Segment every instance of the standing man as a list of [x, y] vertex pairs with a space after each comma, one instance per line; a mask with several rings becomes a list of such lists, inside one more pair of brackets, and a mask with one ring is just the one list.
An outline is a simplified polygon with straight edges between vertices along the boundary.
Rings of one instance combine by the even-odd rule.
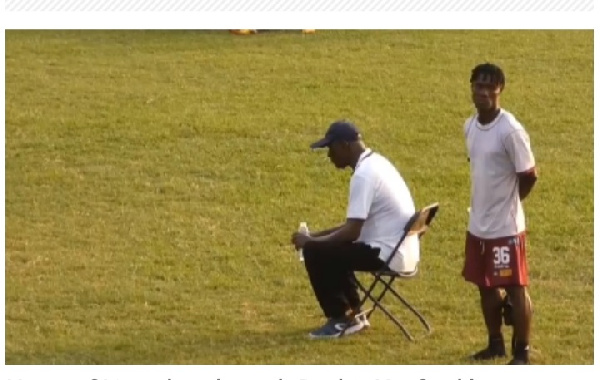
[[[331, 124], [324, 138], [312, 144], [311, 149], [328, 147], [328, 156], [336, 168], [343, 169], [349, 167], [354, 171], [350, 181], [349, 200], [345, 222], [337, 227], [308, 235], [297, 232], [292, 235], [292, 242], [297, 250], [302, 248], [309, 279], [316, 297], [327, 320], [323, 326], [311, 332], [308, 337], [315, 339], [336, 338], [345, 330], [344, 335], [356, 333], [369, 325], [369, 321], [359, 315], [360, 299], [354, 279], [354, 271], [374, 271], [386, 269], [385, 264], [402, 235], [403, 228], [416, 211], [409, 189], [398, 171], [386, 158], [366, 147], [356, 126], [348, 121], [339, 121]], [[389, 265], [389, 269], [401, 272], [414, 271], [419, 260], [419, 240], [416, 234], [406, 238]]]
[[506, 356], [504, 340], [501, 329], [504, 308], [505, 324], [513, 324], [513, 358], [508, 364], [529, 364], [529, 349], [532, 308], [527, 288], [529, 282], [526, 255], [526, 229], [522, 202], [531, 191], [537, 179], [534, 157], [531, 150], [529, 136], [523, 127], [513, 115], [500, 107], [500, 96], [505, 84], [504, 73], [497, 65], [486, 63], [474, 67], [470, 78], [472, 97], [477, 113], [466, 121], [464, 128], [470, 164], [471, 182], [471, 199], [469, 225], [466, 239], [463, 275], [466, 281], [474, 283], [479, 289], [482, 310], [489, 337], [488, 346], [471, 357], [476, 360], [486, 360]]

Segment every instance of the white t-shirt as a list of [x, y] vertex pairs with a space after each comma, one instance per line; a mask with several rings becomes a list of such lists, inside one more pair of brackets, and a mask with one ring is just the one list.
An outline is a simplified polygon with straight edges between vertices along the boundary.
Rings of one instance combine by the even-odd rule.
[[467, 119], [464, 128], [470, 164], [471, 180], [471, 204], [469, 226], [469, 231], [474, 235], [481, 238], [489, 239], [515, 235], [525, 230], [525, 218], [519, 194], [517, 173], [528, 171], [535, 167], [535, 159], [531, 150], [529, 136], [523, 127], [511, 113], [501, 109], [497, 117], [491, 122], [485, 125], [478, 123], [477, 114]]
[[[397, 169], [384, 157], [367, 149], [360, 157], [350, 182], [350, 191], [347, 218], [360, 219], [365, 220], [358, 241], [380, 249], [379, 257], [383, 262], [388, 259], [402, 235], [404, 227], [415, 212], [415, 206], [410, 191]], [[413, 235], [406, 238], [389, 266], [393, 270], [400, 272], [414, 271], [419, 259], [419, 240], [417, 235]]]

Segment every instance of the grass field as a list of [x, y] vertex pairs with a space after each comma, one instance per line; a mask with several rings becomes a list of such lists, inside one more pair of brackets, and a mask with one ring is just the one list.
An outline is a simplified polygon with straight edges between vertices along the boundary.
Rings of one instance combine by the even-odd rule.
[[[6, 364], [468, 364], [467, 356], [487, 343], [476, 290], [460, 277], [470, 187], [462, 124], [472, 111], [468, 83], [471, 67], [488, 59], [501, 64], [508, 77], [502, 104], [521, 120], [530, 133], [541, 177], [526, 204], [534, 316], [532, 361], [536, 364], [593, 364], [593, 31], [319, 31], [313, 35], [281, 32], [236, 37], [223, 31], [6, 31], [5, 219], [6, 321]], [[303, 268], [288, 241], [301, 220], [317, 230], [344, 221], [349, 171], [336, 171], [323, 154], [309, 151], [308, 144], [322, 135], [330, 122], [338, 118], [352, 118], [361, 128], [368, 144], [398, 165], [419, 207], [437, 200], [442, 207], [431, 232], [424, 238], [420, 278], [400, 284], [405, 295], [427, 316], [435, 331], [428, 337], [420, 336], [417, 323], [406, 321], [420, 339], [410, 344], [384, 316], [375, 314], [369, 332], [335, 341], [309, 341], [305, 334], [323, 322]]]

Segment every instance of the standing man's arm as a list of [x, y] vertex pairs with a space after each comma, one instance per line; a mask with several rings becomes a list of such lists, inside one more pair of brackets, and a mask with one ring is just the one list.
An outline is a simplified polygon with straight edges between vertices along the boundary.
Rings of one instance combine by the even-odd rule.
[[519, 129], [510, 133], [504, 141], [506, 150], [515, 167], [516, 172], [518, 179], [518, 187], [520, 199], [522, 201], [529, 195], [537, 180], [537, 171], [535, 165], [535, 160], [530, 145], [530, 140], [528, 135], [524, 129]]
[[529, 194], [533, 188], [537, 180], [537, 173], [535, 167], [534, 167], [529, 170], [521, 173], [517, 173], [518, 177], [519, 195], [522, 202]]

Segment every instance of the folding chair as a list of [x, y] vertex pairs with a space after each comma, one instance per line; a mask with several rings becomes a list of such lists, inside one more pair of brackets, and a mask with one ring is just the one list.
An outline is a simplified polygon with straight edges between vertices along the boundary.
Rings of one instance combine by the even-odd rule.
[[[425, 233], [436, 214], [439, 208], [438, 203], [434, 203], [416, 212], [407, 223], [403, 230], [403, 234], [394, 249], [392, 254], [386, 262], [384, 267], [379, 271], [370, 273], [374, 276], [373, 283], [367, 288], [361, 284], [359, 280], [355, 277], [355, 282], [364, 294], [359, 307], [363, 307], [367, 300], [373, 301], [373, 307], [357, 315], [356, 317], [366, 314], [367, 319], [378, 308], [384, 312], [402, 331], [408, 340], [414, 341], [415, 340], [404, 325], [393, 315], [386, 308], [381, 302], [385, 295], [390, 292], [405, 306], [416, 316], [427, 331], [427, 336], [431, 331], [431, 327], [422, 314], [418, 311], [399, 294], [396, 290], [392, 288], [392, 283], [398, 278], [412, 278], [418, 273], [418, 263], [414, 270], [410, 272], [397, 272], [389, 269], [389, 265], [396, 254], [400, 246], [407, 236], [418, 234], [419, 238]], [[384, 284], [384, 288], [380, 294], [376, 297], [371, 294], [378, 283]]]

